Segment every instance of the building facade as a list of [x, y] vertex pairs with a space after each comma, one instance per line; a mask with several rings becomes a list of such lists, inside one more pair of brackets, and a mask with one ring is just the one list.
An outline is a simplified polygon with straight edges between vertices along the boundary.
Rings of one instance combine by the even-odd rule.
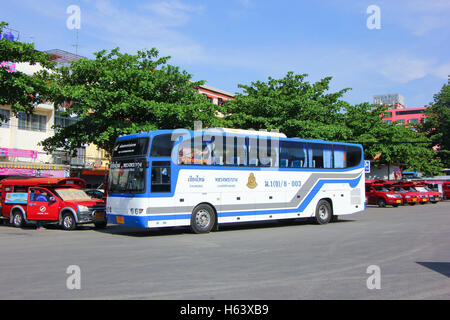
[[221, 105], [226, 101], [234, 99], [234, 94], [231, 93], [221, 89], [218, 89], [208, 85], [202, 85], [196, 88], [198, 93], [201, 94], [205, 95], [210, 101], [212, 103], [220, 106]]
[[[9, 105], [0, 105], [0, 113], [4, 117], [0, 124], [0, 179], [6, 176], [27, 176], [50, 177], [66, 177], [70, 175], [69, 165], [54, 163], [52, 155], [46, 153], [38, 143], [54, 135], [54, 131], [53, 126], [55, 119], [54, 107], [52, 103], [43, 103], [35, 106], [35, 112], [32, 114], [19, 113], [14, 115]], [[10, 72], [21, 72], [30, 75], [41, 69], [40, 65], [31, 65], [27, 63], [10, 63]]]
[[[75, 154], [70, 154], [64, 150], [56, 150], [50, 154], [45, 152], [40, 142], [53, 136], [56, 130], [53, 126], [64, 127], [74, 124], [79, 120], [75, 117], [63, 115], [65, 108], [55, 107], [52, 102], [36, 105], [33, 114], [18, 113], [14, 114], [9, 106], [0, 105], [0, 113], [4, 120], [0, 120], [0, 179], [11, 176], [66, 177], [79, 177], [87, 180], [87, 187], [96, 188], [104, 182], [108, 171], [109, 161], [109, 156], [105, 150], [100, 149], [93, 144], [86, 145], [77, 149]], [[206, 85], [196, 87], [197, 93], [206, 95], [212, 104], [221, 105], [226, 101], [234, 98], [234, 94]], [[45, 52], [51, 55], [50, 59], [60, 66], [69, 66], [71, 62], [83, 57], [58, 49], [54, 49]], [[1, 67], [8, 68], [9, 72], [22, 72], [30, 76], [43, 68], [39, 65], [31, 65], [27, 63], [2, 62]]]
[[374, 105], [380, 105], [391, 106], [384, 114], [382, 118], [384, 122], [389, 123], [397, 122], [397, 124], [402, 125], [410, 125], [417, 124], [423, 122], [427, 118], [424, 112], [428, 107], [419, 107], [407, 108], [405, 104], [405, 100], [403, 96], [399, 94], [383, 94], [379, 95], [375, 95], [373, 98]]
[[426, 107], [410, 108], [403, 108], [393, 107], [395, 108], [390, 108], [384, 113], [383, 117], [383, 121], [390, 123], [397, 121], [398, 124], [408, 125], [422, 123], [427, 118], [424, 112], [427, 108]]

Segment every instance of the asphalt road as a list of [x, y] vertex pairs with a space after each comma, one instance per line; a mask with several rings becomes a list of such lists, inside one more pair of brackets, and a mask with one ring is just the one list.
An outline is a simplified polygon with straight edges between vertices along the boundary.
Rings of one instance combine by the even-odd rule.
[[[442, 203], [391, 208], [369, 207], [365, 212], [345, 217], [334, 223], [322, 226], [314, 225], [304, 221], [260, 223], [222, 227], [220, 231], [202, 235], [193, 234], [186, 228], [152, 231], [113, 226], [101, 231], [87, 225], [76, 231], [63, 231], [53, 227], [43, 231], [30, 227], [19, 229], [4, 225], [0, 225], [0, 299], [252, 299], [450, 299], [450, 200]], [[79, 266], [80, 282], [71, 281], [76, 273], [66, 273], [70, 265]], [[80, 289], [68, 290], [67, 281], [71, 284], [80, 284]], [[379, 284], [380, 289], [368, 289], [367, 281], [373, 285]], [[376, 282], [374, 277], [379, 275], [380, 283]]]

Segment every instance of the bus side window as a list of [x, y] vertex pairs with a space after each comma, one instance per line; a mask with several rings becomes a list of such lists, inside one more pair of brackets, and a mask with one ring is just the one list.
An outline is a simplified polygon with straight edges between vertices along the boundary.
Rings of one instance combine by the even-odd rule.
[[183, 141], [179, 144], [178, 151], [178, 164], [191, 164], [192, 160], [192, 151], [193, 153], [191, 142], [193, 141], [190, 139], [188, 139]]
[[236, 147], [235, 151], [237, 158], [237, 165], [242, 166], [247, 166], [247, 140], [249, 140], [244, 137], [237, 137], [235, 147]]
[[258, 160], [258, 156], [257, 139], [253, 137], [249, 137], [248, 140], [247, 151], [248, 149], [249, 166], [255, 167], [259, 165]]
[[359, 147], [353, 146], [346, 146], [347, 152], [347, 167], [353, 167], [359, 165], [361, 161], [362, 155], [361, 149]]
[[332, 155], [331, 146], [325, 145], [326, 144], [313, 143], [309, 143], [309, 167], [312, 168], [332, 168]]
[[285, 141], [281, 140], [283, 141], [279, 141], [280, 147], [280, 167], [299, 168], [306, 167], [306, 155], [307, 153], [306, 144], [296, 141]]
[[223, 136], [219, 135], [215, 136], [214, 135], [210, 137], [211, 145], [211, 149], [212, 165], [218, 166], [222, 166], [224, 163], [224, 150], [223, 152], [224, 147], [223, 140]]
[[237, 166], [240, 164], [241, 160], [238, 153], [237, 141], [237, 137], [230, 136], [226, 136], [225, 138], [224, 136], [225, 142], [225, 164], [229, 166]]
[[345, 147], [343, 146], [338, 145], [334, 145], [334, 151], [333, 149], [334, 159], [334, 168], [345, 168], [347, 167], [346, 160], [346, 154]]

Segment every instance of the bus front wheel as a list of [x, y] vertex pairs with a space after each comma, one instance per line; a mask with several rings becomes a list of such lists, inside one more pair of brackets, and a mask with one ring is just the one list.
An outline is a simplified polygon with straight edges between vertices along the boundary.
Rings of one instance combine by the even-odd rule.
[[191, 229], [193, 232], [198, 234], [203, 233], [209, 233], [212, 229], [216, 223], [216, 215], [214, 209], [210, 206], [206, 204], [201, 204], [196, 207], [193, 211], [191, 217]]

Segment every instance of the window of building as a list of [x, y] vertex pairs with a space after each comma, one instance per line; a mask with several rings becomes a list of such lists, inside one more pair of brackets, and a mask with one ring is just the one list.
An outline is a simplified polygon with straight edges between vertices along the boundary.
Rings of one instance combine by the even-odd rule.
[[80, 120], [74, 117], [63, 116], [59, 114], [56, 114], [55, 117], [55, 127], [57, 127], [64, 128], [76, 123], [76, 122]]
[[9, 128], [10, 114], [10, 110], [4, 109], [0, 109], [0, 127], [7, 128]]
[[18, 128], [22, 130], [37, 131], [45, 132], [46, 130], [46, 126], [47, 118], [45, 115], [33, 114], [28, 114], [21, 112], [18, 115]]
[[420, 114], [424, 112], [424, 110], [404, 110], [400, 111], [396, 111], [396, 115], [407, 115], [416, 114]]

